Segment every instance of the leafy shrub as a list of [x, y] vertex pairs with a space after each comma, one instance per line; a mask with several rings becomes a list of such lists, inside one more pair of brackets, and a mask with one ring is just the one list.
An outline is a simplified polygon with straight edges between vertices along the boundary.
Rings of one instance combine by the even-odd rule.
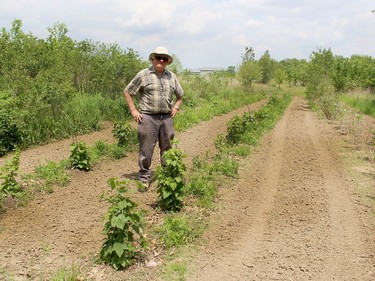
[[13, 196], [20, 192], [21, 188], [20, 184], [17, 182], [16, 178], [18, 173], [20, 161], [20, 150], [16, 150], [15, 154], [14, 155], [10, 160], [5, 163], [5, 165], [0, 167], [0, 210], [2, 206], [2, 199], [7, 196], [9, 195]]
[[4, 155], [8, 152], [13, 151], [17, 146], [21, 144], [22, 139], [21, 132], [14, 120], [10, 114], [2, 110], [0, 110], [0, 156]]
[[229, 144], [236, 144], [240, 142], [245, 132], [249, 130], [255, 129], [257, 125], [257, 120], [255, 114], [247, 111], [242, 117], [238, 116], [233, 117], [229, 122], [227, 126], [227, 134], [226, 138]]
[[103, 244], [100, 253], [100, 258], [106, 263], [111, 265], [117, 270], [125, 268], [132, 264], [132, 259], [136, 256], [138, 246], [144, 249], [147, 247], [146, 240], [142, 230], [143, 215], [135, 209], [138, 205], [124, 195], [127, 191], [130, 180], [120, 181], [112, 177], [108, 182], [112, 191], [115, 191], [115, 194], [106, 196], [105, 200], [111, 204], [105, 216], [106, 222], [104, 228], [104, 233], [106, 236], [106, 240]]
[[118, 141], [118, 146], [127, 146], [132, 143], [135, 143], [135, 141], [137, 137], [137, 133], [135, 129], [133, 129], [129, 122], [125, 121], [121, 121], [123, 122], [116, 122], [112, 131], [112, 132], [114, 136]]
[[185, 156], [182, 151], [176, 148], [172, 148], [164, 153], [163, 158], [164, 165], [157, 167], [155, 174], [157, 178], [156, 183], [156, 188], [158, 195], [158, 202], [161, 208], [167, 211], [178, 211], [182, 208], [183, 204], [183, 189], [185, 184], [184, 177], [186, 170], [185, 164], [183, 163], [182, 158]]
[[83, 142], [79, 142], [71, 145], [71, 152], [69, 160], [72, 168], [76, 168], [80, 170], [89, 171], [91, 168], [90, 157], [88, 149], [85, 143]]
[[269, 100], [268, 103], [259, 110], [255, 112], [246, 112], [242, 117], [238, 116], [233, 117], [230, 121], [227, 126], [227, 132], [226, 139], [229, 145], [242, 143], [251, 144], [256, 144], [263, 132], [264, 132], [273, 127], [275, 123], [277, 118], [282, 115], [282, 113], [290, 102], [290, 96], [285, 94], [283, 96], [279, 97], [272, 95]]

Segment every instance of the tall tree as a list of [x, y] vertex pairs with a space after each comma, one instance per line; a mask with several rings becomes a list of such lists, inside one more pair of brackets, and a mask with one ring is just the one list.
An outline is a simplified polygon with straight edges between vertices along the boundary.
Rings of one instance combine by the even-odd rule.
[[262, 83], [267, 84], [273, 77], [275, 69], [276, 64], [275, 60], [272, 59], [268, 50], [266, 50], [266, 51], [260, 58], [258, 62], [262, 72], [262, 76], [261, 81]]

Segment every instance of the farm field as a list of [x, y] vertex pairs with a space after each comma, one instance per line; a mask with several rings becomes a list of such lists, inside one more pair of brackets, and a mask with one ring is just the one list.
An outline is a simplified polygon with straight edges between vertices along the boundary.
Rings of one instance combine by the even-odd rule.
[[[282, 118], [271, 132], [264, 136], [260, 145], [246, 158], [240, 160], [239, 178], [232, 181], [230, 187], [221, 189], [217, 201], [217, 208], [209, 219], [209, 228], [202, 236], [196, 248], [185, 250], [187, 270], [185, 280], [375, 280], [375, 169], [373, 163], [362, 161], [363, 155], [354, 148], [348, 127], [350, 122], [332, 123], [320, 119], [310, 109], [304, 99], [295, 97]], [[158, 273], [158, 266], [149, 268], [141, 264], [126, 271], [116, 272], [110, 268], [93, 262], [100, 249], [103, 239], [103, 223], [102, 218], [108, 207], [100, 198], [101, 193], [108, 189], [107, 180], [111, 177], [135, 179], [137, 174], [137, 153], [128, 153], [126, 157], [117, 161], [102, 162], [90, 172], [71, 171], [71, 182], [68, 186], [55, 189], [53, 193], [44, 195], [30, 202], [27, 206], [8, 210], [0, 216], [0, 280], [49, 280], [48, 276], [59, 269], [75, 266], [87, 269], [83, 280], [155, 280], [162, 278]], [[228, 121], [234, 116], [259, 107], [259, 102], [250, 107], [246, 107], [202, 123], [176, 136], [180, 141], [179, 147], [188, 155], [186, 162], [189, 167], [194, 156], [215, 152], [214, 142], [217, 135], [225, 133]], [[33, 148], [21, 153], [20, 173], [31, 172], [34, 167], [47, 161], [57, 161], [68, 158], [71, 139]], [[158, 215], [153, 207], [157, 194], [152, 188], [148, 193], [135, 193], [131, 195], [134, 201], [147, 210], [150, 217]], [[112, 141], [111, 126], [104, 130], [78, 138], [92, 145], [97, 140]], [[362, 125], [375, 130], [375, 120], [365, 117]], [[154, 169], [159, 162], [158, 151], [155, 150]], [[158, 264], [163, 264], [163, 257], [154, 257]], [[364, 136], [360, 141], [368, 141]]]

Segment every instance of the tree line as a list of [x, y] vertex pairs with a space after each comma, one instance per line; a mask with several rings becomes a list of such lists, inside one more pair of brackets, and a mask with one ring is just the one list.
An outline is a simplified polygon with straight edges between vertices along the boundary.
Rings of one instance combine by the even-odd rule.
[[375, 91], [375, 59], [370, 56], [357, 55], [353, 55], [349, 58], [333, 54], [332, 49], [318, 49], [312, 52], [308, 60], [304, 59], [299, 60], [294, 58], [277, 61], [271, 58], [270, 52], [268, 50], [256, 61], [253, 47], [246, 47], [244, 52], [241, 56], [242, 61], [238, 71], [239, 79], [245, 84], [251, 85], [255, 81], [267, 84], [273, 79], [279, 83], [286, 81], [291, 85], [300, 85], [305, 86], [309, 84], [314, 84], [313, 81], [321, 80], [324, 77], [329, 80], [334, 87], [339, 92], [344, 92], [356, 88], [367, 89], [373, 92]]
[[337, 117], [340, 112], [339, 104], [340, 96], [354, 89], [358, 89], [370, 92], [373, 97], [367, 102], [371, 105], [375, 107], [375, 101], [374, 97], [375, 89], [375, 59], [370, 56], [354, 55], [348, 58], [338, 55], [334, 55], [331, 49], [318, 49], [310, 54], [309, 60], [301, 59], [285, 59], [279, 62], [271, 58], [269, 51], [267, 51], [256, 61], [253, 47], [246, 47], [245, 52], [241, 55], [242, 61], [237, 74], [240, 81], [245, 85], [249, 86], [256, 82], [267, 84], [272, 80], [280, 85], [286, 80], [290, 86], [296, 86], [298, 85], [306, 87], [306, 96], [311, 106], [318, 108], [323, 111], [324, 115], [329, 119]]
[[123, 50], [116, 44], [106, 44], [89, 40], [75, 41], [67, 36], [68, 30], [65, 24], [59, 23], [48, 29], [49, 34], [46, 39], [40, 39], [30, 33], [26, 34], [22, 30], [22, 20], [14, 20], [9, 31], [2, 27], [0, 35], [0, 156], [16, 146], [23, 147], [40, 144], [51, 140], [91, 131], [100, 127], [100, 121], [104, 119], [117, 119], [126, 114], [126, 109], [123, 103], [122, 94], [124, 85], [128, 83], [138, 71], [148, 65], [147, 61], [142, 60], [138, 53], [131, 49]]
[[[103, 120], [120, 120], [129, 115], [122, 96], [123, 88], [134, 76], [141, 69], [148, 66], [149, 62], [142, 59], [134, 49], [122, 49], [117, 43], [107, 44], [90, 40], [76, 41], [68, 37], [68, 27], [62, 23], [57, 23], [48, 29], [47, 39], [39, 39], [31, 33], [23, 33], [21, 20], [14, 20], [9, 31], [2, 27], [0, 34], [0, 156], [17, 147], [23, 148], [99, 129]], [[279, 86], [285, 82], [292, 86], [305, 86], [307, 95], [314, 105], [337, 101], [339, 94], [354, 88], [368, 89], [374, 93], [375, 89], [375, 59], [369, 56], [354, 55], [349, 58], [334, 55], [330, 49], [319, 49], [311, 54], [309, 60], [287, 59], [278, 62], [272, 58], [268, 50], [256, 61], [253, 47], [246, 47], [238, 67], [230, 67], [220, 75], [235, 77], [246, 87], [251, 86], [254, 82], [267, 84], [274, 80]], [[171, 71], [177, 71], [183, 75], [190, 75], [188, 70], [183, 71], [180, 61], [174, 56], [176, 64], [171, 65]], [[191, 97], [187, 96], [187, 105], [194, 104], [193, 98], [196, 94], [191, 83], [184, 85]], [[191, 79], [182, 79], [182, 83]], [[201, 90], [197, 90], [201, 96]]]

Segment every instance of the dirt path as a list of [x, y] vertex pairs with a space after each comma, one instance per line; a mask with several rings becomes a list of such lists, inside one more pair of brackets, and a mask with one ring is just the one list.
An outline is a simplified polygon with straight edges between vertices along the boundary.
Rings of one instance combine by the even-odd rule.
[[375, 280], [375, 234], [373, 226], [369, 227], [366, 215], [368, 209], [360, 203], [355, 184], [348, 179], [338, 156], [330, 147], [330, 140], [338, 135], [325, 135], [321, 130], [321, 123], [301, 99], [296, 99], [271, 134], [265, 138], [259, 150], [250, 161], [243, 161], [240, 177], [233, 191], [224, 191], [222, 195], [225, 201], [217, 221], [206, 235], [205, 246], [201, 247], [201, 255], [191, 268], [188, 280]]
[[[219, 198], [219, 209], [212, 219], [210, 230], [204, 235], [197, 260], [192, 261], [187, 278], [189, 280], [375, 280], [375, 232], [371, 205], [363, 202], [363, 198], [357, 192], [358, 179], [350, 178], [336, 151], [332, 149], [332, 140], [339, 137], [332, 127], [320, 122], [308, 108], [304, 100], [296, 98], [272, 133], [265, 137], [260, 147], [249, 158], [241, 160], [240, 177], [231, 188], [221, 190]], [[0, 216], [0, 280], [48, 280], [46, 276], [60, 268], [75, 265], [90, 265], [99, 251], [102, 241], [102, 217], [108, 206], [99, 200], [100, 193], [108, 189], [107, 180], [111, 177], [134, 178], [137, 170], [137, 153], [129, 153], [124, 159], [101, 164], [89, 173], [72, 171], [70, 184], [29, 203], [26, 207], [9, 210]], [[180, 141], [180, 147], [189, 155], [188, 164], [194, 156], [215, 151], [214, 142], [217, 135], [225, 132], [227, 123], [235, 114], [241, 114], [250, 109], [246, 107], [201, 124], [177, 136]], [[28, 173], [36, 166], [49, 160], [58, 161], [68, 157], [71, 139], [24, 151], [21, 156], [21, 170]], [[152, 191], [145, 194], [134, 194], [134, 200], [153, 213], [151, 205], [156, 201], [156, 193]], [[99, 139], [113, 141], [110, 127], [103, 131], [80, 137], [90, 145]], [[90, 273], [94, 280], [109, 280], [108, 269], [95, 267]], [[375, 183], [371, 171], [365, 186]], [[157, 165], [158, 158], [156, 152], [153, 166]], [[128, 280], [125, 273], [122, 278], [113, 280]]]

